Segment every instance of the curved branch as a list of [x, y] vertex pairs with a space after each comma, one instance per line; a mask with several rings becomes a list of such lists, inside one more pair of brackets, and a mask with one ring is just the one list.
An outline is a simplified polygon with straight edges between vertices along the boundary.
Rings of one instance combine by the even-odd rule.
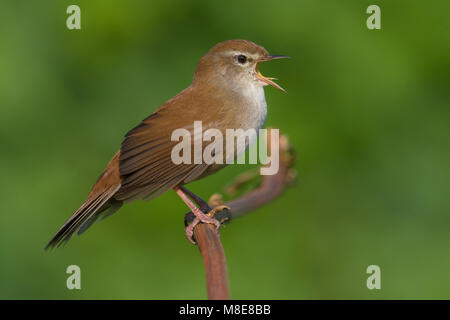
[[202, 224], [197, 225], [194, 229], [194, 235], [203, 258], [205, 267], [208, 299], [213, 300], [225, 300], [229, 299], [229, 290], [226, 260], [224, 250], [221, 243], [219, 235], [215, 227], [211, 224]]
[[[266, 204], [279, 196], [284, 190], [295, 178], [295, 172], [292, 168], [294, 163], [293, 151], [290, 147], [286, 136], [281, 135], [279, 142], [280, 161], [279, 170], [275, 175], [268, 175], [263, 177], [259, 187], [237, 198], [225, 203], [231, 210], [226, 209], [216, 214], [215, 218], [221, 222], [226, 223], [251, 211]], [[194, 229], [194, 236], [203, 258], [206, 272], [207, 290], [209, 299], [229, 299], [229, 289], [225, 254], [221, 243], [219, 234], [213, 225], [200, 223]], [[206, 213], [210, 211], [212, 206], [223, 204], [221, 200], [221, 196], [216, 194], [210, 198], [210, 205], [199, 197], [185, 189], [184, 189], [190, 196], [200, 207], [202, 211]], [[244, 175], [244, 178], [240, 177], [238, 183], [231, 189], [238, 188], [242, 183], [251, 179], [254, 175]], [[185, 215], [185, 223], [186, 225], [193, 221], [194, 217], [191, 211]], [[269, 140], [267, 149], [270, 150], [270, 145], [271, 141]], [[271, 137], [269, 130], [268, 137]]]

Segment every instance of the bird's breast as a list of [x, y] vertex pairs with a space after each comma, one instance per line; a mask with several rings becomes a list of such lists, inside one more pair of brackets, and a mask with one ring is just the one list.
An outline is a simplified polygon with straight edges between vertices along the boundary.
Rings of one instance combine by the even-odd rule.
[[[222, 129], [222, 131], [230, 130], [234, 130], [233, 134], [237, 141], [245, 141], [245, 149], [238, 149], [238, 145], [235, 146], [234, 159], [238, 158], [246, 149], [256, 141], [259, 131], [264, 125], [267, 114], [267, 106], [263, 87], [257, 86], [249, 86], [240, 92], [237, 98], [230, 107], [232, 110], [233, 116], [227, 122]], [[256, 135], [249, 134], [250, 129], [255, 131]]]
[[263, 87], [259, 86], [252, 86], [254, 85], [246, 87], [240, 92], [234, 119], [234, 129], [245, 129], [243, 130], [252, 129], [258, 130], [263, 127], [266, 119], [267, 113], [267, 105], [264, 93]]

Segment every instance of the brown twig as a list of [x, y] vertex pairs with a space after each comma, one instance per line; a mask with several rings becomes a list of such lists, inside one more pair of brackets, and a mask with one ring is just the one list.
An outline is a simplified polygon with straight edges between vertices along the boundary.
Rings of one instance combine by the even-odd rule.
[[[274, 175], [270, 175], [262, 176], [262, 180], [259, 187], [235, 199], [225, 203], [231, 210], [224, 210], [216, 214], [215, 218], [224, 223], [230, 222], [231, 220], [241, 216], [277, 198], [283, 191], [295, 178], [295, 171], [292, 169], [294, 161], [293, 153], [290, 147], [286, 136], [281, 135], [279, 141], [279, 171]], [[194, 236], [197, 244], [203, 257], [206, 273], [207, 291], [209, 299], [229, 299], [229, 291], [226, 260], [225, 255], [220, 239], [219, 234], [213, 225], [200, 223], [194, 229]], [[209, 205], [197, 196], [194, 200], [198, 203], [200, 207], [205, 213], [211, 210], [210, 205], [213, 206], [223, 204], [220, 195], [216, 194], [210, 198]], [[245, 174], [237, 178], [236, 187], [242, 186], [244, 180], [253, 178], [253, 174]], [[188, 212], [185, 217], [185, 225], [193, 221], [194, 217], [192, 213]], [[271, 141], [269, 140], [267, 149], [270, 150]], [[268, 137], [271, 137], [269, 128]], [[231, 190], [229, 186], [227, 190]]]
[[211, 300], [225, 300], [229, 299], [229, 291], [226, 260], [224, 251], [216, 227], [210, 224], [202, 224], [197, 225], [194, 229], [194, 235], [203, 258], [205, 267], [207, 288], [208, 298]]

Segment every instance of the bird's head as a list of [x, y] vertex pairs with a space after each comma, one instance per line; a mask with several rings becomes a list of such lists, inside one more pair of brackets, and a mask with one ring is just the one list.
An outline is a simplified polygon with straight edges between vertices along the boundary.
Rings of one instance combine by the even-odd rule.
[[258, 71], [258, 64], [265, 61], [290, 57], [282, 55], [270, 55], [265, 48], [247, 40], [229, 40], [217, 44], [206, 54], [199, 60], [194, 77], [194, 82], [199, 82], [212, 84], [226, 85], [235, 88], [251, 85], [256, 86], [265, 86], [270, 85], [284, 92], [286, 92], [283, 88], [274, 82], [275, 78], [265, 77]]

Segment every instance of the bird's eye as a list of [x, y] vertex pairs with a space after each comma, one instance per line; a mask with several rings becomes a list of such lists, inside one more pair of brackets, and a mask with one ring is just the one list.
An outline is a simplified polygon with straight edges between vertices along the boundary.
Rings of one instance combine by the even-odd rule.
[[247, 61], [247, 57], [244, 55], [241, 54], [236, 57], [237, 61], [241, 64], [245, 64]]

